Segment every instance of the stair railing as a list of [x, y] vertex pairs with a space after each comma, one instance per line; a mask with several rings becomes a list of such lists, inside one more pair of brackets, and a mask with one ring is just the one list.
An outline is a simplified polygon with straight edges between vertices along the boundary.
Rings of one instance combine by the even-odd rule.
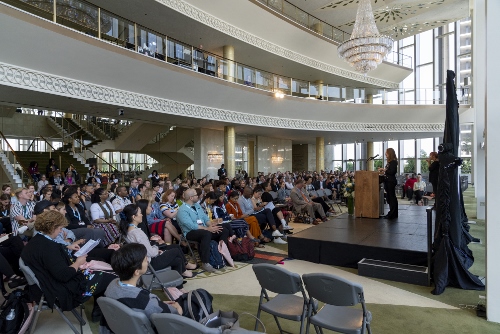
[[[16, 173], [20, 176], [21, 180], [21, 182], [23, 181], [25, 176], [28, 180], [28, 183], [33, 183], [33, 179], [31, 175], [27, 170], [21, 163], [19, 158], [16, 152], [12, 147], [7, 139], [1, 131], [0, 130], [0, 135], [2, 139], [7, 146], [12, 156], [13, 162], [12, 161], [10, 156], [9, 158], [9, 154], [6, 155], [8, 160], [12, 165], [15, 173]], [[18, 172], [20, 171], [21, 173]]]

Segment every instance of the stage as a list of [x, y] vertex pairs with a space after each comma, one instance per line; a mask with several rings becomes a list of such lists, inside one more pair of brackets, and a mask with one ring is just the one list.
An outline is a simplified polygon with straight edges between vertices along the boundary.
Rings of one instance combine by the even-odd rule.
[[[355, 218], [347, 214], [343, 214], [328, 221], [292, 235], [288, 236], [288, 249], [289, 257], [302, 260], [323, 264], [357, 268], [357, 263], [364, 258], [380, 260], [415, 265], [427, 266], [427, 206], [405, 205], [399, 204], [399, 218], [394, 220], [363, 218]], [[387, 206], [385, 212], [389, 212]]]

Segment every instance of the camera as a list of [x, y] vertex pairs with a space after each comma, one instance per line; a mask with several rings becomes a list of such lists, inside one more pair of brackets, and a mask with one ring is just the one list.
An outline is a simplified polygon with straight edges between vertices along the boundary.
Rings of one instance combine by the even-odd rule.
[[119, 116], [123, 116], [124, 114], [124, 109], [118, 109], [118, 114]]

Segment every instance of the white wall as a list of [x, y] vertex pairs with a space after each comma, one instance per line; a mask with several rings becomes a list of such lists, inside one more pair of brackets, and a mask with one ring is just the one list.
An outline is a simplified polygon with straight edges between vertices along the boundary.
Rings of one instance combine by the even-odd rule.
[[194, 150], [195, 154], [194, 161], [194, 171], [196, 176], [200, 178], [208, 174], [209, 178], [218, 179], [217, 175], [217, 171], [224, 162], [224, 158], [220, 161], [209, 161], [208, 153], [224, 154], [224, 131], [201, 128], [197, 128], [194, 132]]
[[[257, 161], [257, 168], [256, 172], [273, 173], [277, 171], [285, 172], [292, 170], [292, 141], [290, 140], [258, 136], [256, 144], [256, 154], [255, 158]], [[282, 159], [279, 161], [276, 159], [278, 158]]]

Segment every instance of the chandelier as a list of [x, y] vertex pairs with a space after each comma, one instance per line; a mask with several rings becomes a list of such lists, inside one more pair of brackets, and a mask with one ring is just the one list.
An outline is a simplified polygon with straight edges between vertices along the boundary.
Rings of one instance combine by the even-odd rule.
[[352, 66], [358, 72], [365, 74], [371, 70], [375, 69], [383, 60], [386, 55], [391, 51], [393, 44], [393, 39], [384, 35], [380, 35], [375, 22], [370, 0], [360, 0], [359, 3], [353, 32], [350, 39], [339, 45], [338, 50], [338, 55]]

